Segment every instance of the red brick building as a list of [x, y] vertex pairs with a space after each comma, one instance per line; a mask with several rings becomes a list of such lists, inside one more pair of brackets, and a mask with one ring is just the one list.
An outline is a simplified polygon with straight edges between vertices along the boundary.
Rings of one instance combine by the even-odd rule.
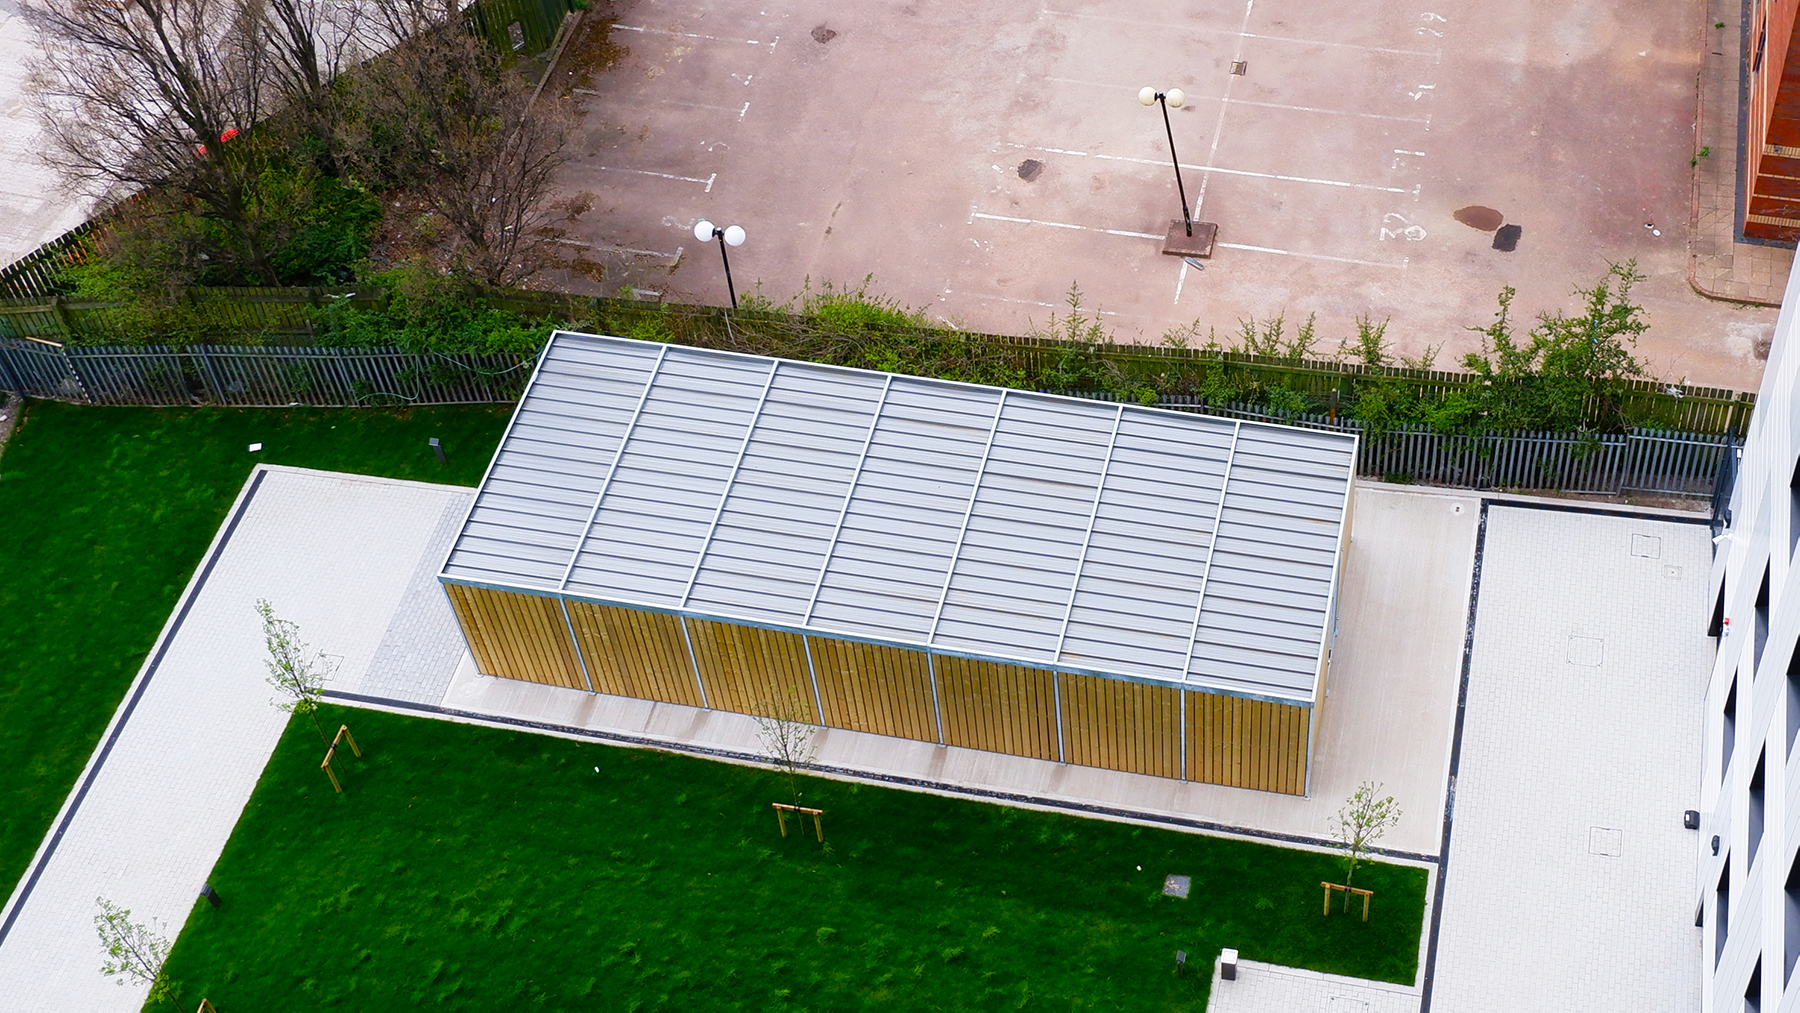
[[1746, 160], [1746, 203], [1743, 230], [1745, 237], [1792, 242], [1800, 239], [1800, 38], [1794, 31], [1800, 0], [1751, 0], [1747, 56], [1748, 61], [1744, 156]]

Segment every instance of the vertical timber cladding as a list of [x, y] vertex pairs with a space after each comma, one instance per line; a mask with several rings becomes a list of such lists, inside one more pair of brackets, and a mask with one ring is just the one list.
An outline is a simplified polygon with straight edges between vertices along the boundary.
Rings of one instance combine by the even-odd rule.
[[561, 611], [560, 602], [555, 598], [447, 583], [445, 588], [479, 669], [484, 674], [576, 689], [588, 689]]
[[792, 633], [690, 618], [685, 620], [710, 707], [750, 715], [780, 715], [784, 709], [805, 722], [826, 724], [819, 719], [802, 636]]
[[1048, 670], [940, 655], [934, 656], [945, 742], [952, 745], [1054, 761], [1059, 759], [1054, 677]]
[[570, 600], [565, 604], [596, 692], [701, 707], [702, 702], [678, 616]]
[[1061, 697], [1064, 719], [1065, 760], [1071, 763], [1171, 778], [1180, 778], [1179, 690], [1171, 686], [1153, 686], [1135, 682], [1066, 673], [1062, 677]]
[[1310, 714], [1311, 708], [1189, 690], [1186, 703], [1188, 727], [1188, 780], [1298, 795], [1305, 793]]
[[811, 636], [810, 645], [826, 726], [933, 742], [937, 741], [937, 723], [933, 713], [928, 656], [920, 651]]

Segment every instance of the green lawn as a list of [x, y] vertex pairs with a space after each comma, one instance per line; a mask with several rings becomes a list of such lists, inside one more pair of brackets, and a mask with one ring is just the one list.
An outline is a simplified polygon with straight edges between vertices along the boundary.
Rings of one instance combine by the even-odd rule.
[[[322, 748], [310, 721], [292, 721], [211, 877], [224, 907], [195, 906], [168, 965], [187, 1007], [207, 996], [223, 1011], [372, 1010], [1057, 1009], [1203, 1009], [1210, 962], [1221, 946], [1236, 946], [1246, 958], [1408, 983], [1414, 978], [1427, 875], [1418, 869], [1378, 864], [1358, 872], [1357, 883], [1376, 890], [1372, 922], [1320, 913], [1320, 880], [1342, 875], [1334, 856], [838, 782], [805, 780], [806, 801], [824, 808], [828, 849], [799, 834], [781, 839], [768, 803], [788, 798], [778, 774], [705, 760], [366, 711], [329, 709], [327, 727], [347, 720], [367, 755], [347, 762], [345, 796], [335, 795], [318, 766]], [[1162, 897], [1159, 886], [1170, 871], [1194, 876], [1191, 900]], [[1173, 977], [1175, 950], [1190, 951], [1200, 973]]]
[[[136, 409], [29, 402], [27, 414], [0, 461], [0, 769], [9, 773], [0, 783], [0, 896], [9, 892], [26, 866], [253, 465], [258, 461], [469, 485], [476, 485], [504, 426], [509, 406], [483, 406], [381, 410]], [[451, 460], [441, 467], [425, 442], [440, 436]], [[255, 441], [265, 444], [260, 455], [245, 451]]]

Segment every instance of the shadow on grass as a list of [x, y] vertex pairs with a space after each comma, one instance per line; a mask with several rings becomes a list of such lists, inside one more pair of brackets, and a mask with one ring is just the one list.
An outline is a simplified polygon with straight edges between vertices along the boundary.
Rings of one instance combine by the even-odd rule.
[[[781, 838], [769, 803], [789, 797], [776, 773], [706, 760], [381, 713], [331, 708], [324, 723], [348, 722], [366, 756], [342, 765], [346, 794], [336, 795], [318, 765], [323, 749], [309, 721], [291, 721], [211, 879], [226, 900], [218, 911], [198, 903], [168, 964], [188, 1004], [207, 996], [224, 1011], [271, 1009], [863, 1009], [1204, 1009], [1211, 959], [1226, 945], [1250, 959], [1411, 984], [1414, 978], [1427, 875], [1420, 869], [1380, 864], [1359, 868], [1357, 884], [1376, 890], [1372, 921], [1320, 914], [1320, 880], [1342, 877], [1335, 856], [826, 780], [805, 779], [805, 804], [824, 808], [825, 847], [808, 833]], [[1193, 876], [1190, 900], [1162, 896], [1165, 874]], [[1174, 951], [1185, 948], [1197, 967], [1181, 980], [1172, 974]]]

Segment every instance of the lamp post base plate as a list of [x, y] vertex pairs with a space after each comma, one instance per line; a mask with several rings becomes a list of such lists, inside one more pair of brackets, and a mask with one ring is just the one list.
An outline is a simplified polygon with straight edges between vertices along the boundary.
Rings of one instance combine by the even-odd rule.
[[1185, 223], [1181, 220], [1174, 220], [1170, 223], [1162, 251], [1165, 255], [1203, 258], [1211, 258], [1217, 231], [1217, 223], [1203, 222], [1192, 222], [1192, 236], [1188, 235]]

